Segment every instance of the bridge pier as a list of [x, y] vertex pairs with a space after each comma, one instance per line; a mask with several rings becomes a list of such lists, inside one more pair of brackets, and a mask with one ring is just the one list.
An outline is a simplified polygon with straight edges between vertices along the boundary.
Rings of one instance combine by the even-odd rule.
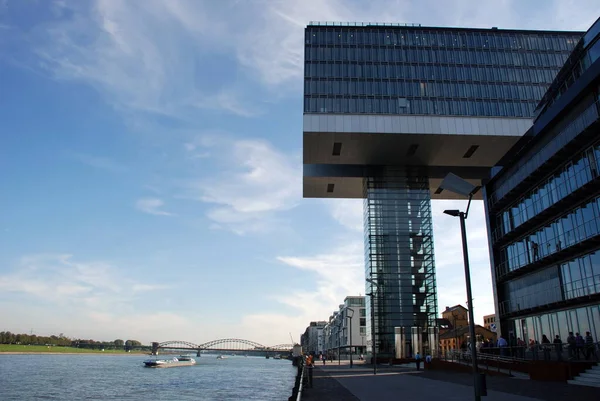
[[157, 354], [158, 356], [159, 343], [157, 342], [152, 342], [152, 355], [156, 356]]
[[199, 357], [201, 357], [201, 350], [199, 349], [198, 348], [196, 356]]

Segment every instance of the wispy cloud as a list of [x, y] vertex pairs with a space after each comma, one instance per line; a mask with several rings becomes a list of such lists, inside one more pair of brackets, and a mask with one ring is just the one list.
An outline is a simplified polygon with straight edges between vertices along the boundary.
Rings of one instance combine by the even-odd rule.
[[[277, 219], [276, 213], [294, 208], [301, 201], [301, 171], [299, 155], [290, 155], [277, 150], [268, 141], [258, 140], [207, 139], [198, 141], [220, 157], [214, 159], [220, 161], [226, 169], [214, 176], [188, 180], [183, 183], [184, 191], [183, 197], [189, 198], [216, 205], [207, 212], [207, 217], [215, 223], [214, 228], [227, 228], [241, 235], [249, 232], [266, 231], [276, 225]], [[196, 145], [189, 144], [188, 148], [196, 152]]]
[[9, 292], [26, 294], [37, 300], [41, 299], [59, 305], [90, 308], [90, 310], [104, 311], [116, 305], [125, 305], [131, 301], [137, 292], [146, 291], [157, 291], [167, 287], [163, 285], [140, 283], [119, 273], [117, 267], [109, 263], [101, 261], [80, 261], [68, 254], [37, 254], [23, 257], [10, 273], [0, 275], [0, 292]]
[[113, 173], [122, 173], [128, 171], [128, 167], [125, 165], [114, 160], [110, 158], [80, 153], [74, 153], [72, 156], [77, 160], [82, 163], [94, 168], [107, 171]]
[[279, 302], [292, 307], [302, 315], [306, 322], [312, 320], [326, 320], [336, 306], [340, 304], [347, 295], [357, 295], [364, 292], [364, 266], [363, 245], [362, 241], [358, 240], [337, 246], [330, 252], [315, 255], [301, 256], [280, 256], [276, 259], [284, 264], [306, 272], [313, 276], [315, 285], [313, 290], [296, 291], [290, 294], [280, 296], [276, 298]]
[[142, 212], [154, 215], [165, 216], [174, 216], [174, 213], [167, 212], [160, 209], [164, 206], [164, 202], [158, 198], [143, 198], [136, 201], [135, 207]]

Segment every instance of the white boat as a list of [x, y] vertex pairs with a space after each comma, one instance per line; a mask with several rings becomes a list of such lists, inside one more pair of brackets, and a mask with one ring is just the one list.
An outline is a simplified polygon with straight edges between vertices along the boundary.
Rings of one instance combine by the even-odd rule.
[[222, 355], [220, 355], [216, 357], [218, 358], [216, 359], [227, 359], [227, 356]]
[[159, 360], [157, 359], [144, 361], [145, 367], [158, 368], [163, 368], [185, 366], [192, 366], [196, 364], [196, 360], [188, 356], [178, 356], [180, 357], [175, 357], [171, 359], [165, 359]]
[[278, 353], [277, 355], [275, 355], [274, 354], [273, 359], [281, 359], [281, 357]]

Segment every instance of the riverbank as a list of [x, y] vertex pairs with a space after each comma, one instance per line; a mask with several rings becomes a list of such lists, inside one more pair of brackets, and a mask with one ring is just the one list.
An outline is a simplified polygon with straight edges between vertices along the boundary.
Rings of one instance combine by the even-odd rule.
[[127, 352], [124, 350], [108, 350], [90, 349], [70, 347], [30, 345], [0, 344], [0, 355], [4, 354], [8, 355], [13, 354], [19, 355], [28, 354], [52, 354], [85, 355], [91, 354], [114, 355], [123, 355], [132, 354], [136, 355], [149, 354], [149, 351], [137, 351]]
[[149, 355], [149, 353], [135, 352], [130, 353], [122, 352], [99, 352], [101, 351], [95, 352], [38, 352], [32, 351], [34, 352], [0, 352], [0, 356], [3, 355], [96, 355], [119, 356], [127, 355], [136, 356], [145, 355]]

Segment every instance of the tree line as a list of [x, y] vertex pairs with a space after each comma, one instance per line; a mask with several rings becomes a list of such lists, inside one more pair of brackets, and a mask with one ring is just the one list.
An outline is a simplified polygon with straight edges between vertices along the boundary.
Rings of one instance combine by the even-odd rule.
[[65, 336], [61, 333], [60, 335], [40, 336], [33, 334], [23, 334], [25, 333], [16, 334], [9, 331], [2, 331], [0, 334], [0, 344], [40, 345], [55, 346], [65, 346], [92, 349], [120, 349], [129, 350], [145, 348], [138, 340], [127, 340], [117, 339], [113, 341], [97, 341], [90, 339], [72, 339]]

